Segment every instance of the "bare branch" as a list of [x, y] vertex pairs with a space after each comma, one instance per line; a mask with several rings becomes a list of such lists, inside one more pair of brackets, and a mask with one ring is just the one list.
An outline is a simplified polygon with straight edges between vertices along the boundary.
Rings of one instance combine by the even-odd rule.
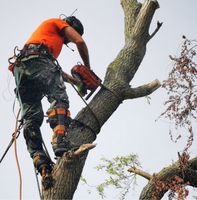
[[159, 2], [158, 4], [157, 0], [146, 0], [143, 4], [141, 9], [137, 18], [137, 20], [133, 29], [133, 37], [135, 38], [140, 37], [140, 39], [143, 39], [145, 43], [147, 43], [149, 39], [149, 33], [148, 33], [151, 22], [156, 9], [159, 8]]
[[159, 88], [161, 86], [160, 81], [156, 79], [156, 80], [153, 81], [147, 84], [140, 86], [136, 88], [132, 88], [128, 89], [125, 93], [125, 100], [128, 99], [130, 99], [142, 97], [149, 95]]
[[163, 23], [158, 21], [157, 23], [157, 27], [154, 32], [150, 35], [149, 40], [152, 39], [159, 30], [161, 27]]
[[78, 156], [87, 151], [92, 149], [96, 147], [96, 144], [82, 144], [80, 147], [80, 148], [73, 152], [74, 157], [75, 156]]
[[133, 173], [143, 177], [146, 179], [150, 180], [152, 177], [153, 176], [148, 173], [138, 168], [134, 167], [130, 168], [127, 170], [131, 173]]
[[82, 144], [78, 149], [69, 151], [65, 153], [64, 154], [62, 158], [63, 159], [67, 162], [68, 159], [69, 163], [70, 163], [73, 158], [74, 160], [74, 158], [79, 156], [96, 147], [96, 144], [86, 143], [88, 144]]

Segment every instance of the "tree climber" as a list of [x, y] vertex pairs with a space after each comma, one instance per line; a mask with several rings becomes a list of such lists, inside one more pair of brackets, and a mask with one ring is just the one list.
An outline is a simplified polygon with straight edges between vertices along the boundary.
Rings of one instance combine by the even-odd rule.
[[[88, 49], [85, 42], [82, 37], [84, 30], [83, 26], [77, 18], [73, 16], [70, 16], [63, 19], [55, 18], [49, 19], [43, 22], [32, 34], [18, 54], [13, 57], [15, 59], [9, 67], [15, 77], [16, 87], [15, 91], [21, 107], [22, 109], [22, 118], [24, 121], [24, 135], [29, 153], [33, 160], [35, 166], [43, 178], [46, 174], [51, 172], [51, 162], [43, 148], [40, 128], [42, 124], [44, 116], [41, 101], [44, 96], [46, 96], [51, 105], [47, 112], [49, 125], [53, 129], [52, 146], [54, 152], [57, 157], [61, 157], [63, 153], [71, 149], [72, 145], [68, 140], [66, 136], [68, 126], [70, 121], [69, 102], [64, 83], [61, 75], [62, 71], [56, 60], [61, 51], [63, 44], [67, 45], [70, 42], [74, 43], [76, 46], [85, 66], [90, 69], [90, 66]], [[69, 81], [75, 82], [75, 79], [68, 75]]]

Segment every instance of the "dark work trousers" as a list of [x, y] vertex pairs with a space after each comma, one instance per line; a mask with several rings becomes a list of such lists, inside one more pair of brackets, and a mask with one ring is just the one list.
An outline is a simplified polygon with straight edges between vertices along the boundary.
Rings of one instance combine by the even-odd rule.
[[64, 83], [61, 77], [61, 72], [52, 60], [46, 57], [39, 57], [37, 58], [32, 58], [26, 61], [18, 62], [14, 69], [14, 74], [16, 85], [16, 94], [20, 104], [22, 111], [22, 115], [21, 117], [24, 121], [24, 135], [29, 153], [32, 158], [38, 154], [47, 156], [44, 150], [43, 151], [42, 138], [40, 128], [42, 124], [44, 116], [41, 101], [44, 96], [46, 96], [51, 105], [50, 109], [60, 106], [68, 110], [69, 104], [68, 97], [66, 91]]

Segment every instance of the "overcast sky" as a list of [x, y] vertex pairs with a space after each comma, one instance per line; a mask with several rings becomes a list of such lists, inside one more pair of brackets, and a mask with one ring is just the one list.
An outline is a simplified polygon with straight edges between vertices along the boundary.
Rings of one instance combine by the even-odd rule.
[[[44, 20], [48, 18], [58, 17], [61, 14], [70, 15], [77, 7], [78, 11], [74, 14], [83, 22], [85, 29], [84, 39], [86, 40], [89, 50], [92, 69], [103, 79], [108, 65], [113, 60], [124, 45], [124, 31], [123, 12], [119, 0], [101, 0], [97, 1], [89, 0], [74, 0], [70, 1], [60, 0], [56, 1], [38, 0], [31, 1], [27, 0], [0, 0], [0, 14], [1, 30], [0, 45], [1, 43], [0, 53], [1, 57], [0, 62], [0, 80], [1, 84], [0, 89], [0, 120], [1, 124], [0, 145], [0, 157], [2, 155], [10, 140], [14, 129], [15, 119], [14, 114], [18, 109], [17, 102], [13, 113], [13, 106], [15, 97], [13, 91], [15, 85], [13, 76], [7, 69], [8, 64], [7, 59], [12, 56], [14, 47], [17, 46], [22, 47], [34, 29]], [[151, 105], [148, 104], [146, 98], [137, 99], [124, 102], [107, 122], [103, 127], [96, 141], [97, 147], [91, 151], [86, 163], [83, 174], [87, 179], [91, 185], [97, 185], [103, 180], [101, 175], [93, 168], [100, 163], [100, 157], [111, 158], [118, 155], [127, 155], [131, 153], [138, 154], [143, 169], [151, 173], [157, 172], [177, 159], [177, 151], [181, 150], [185, 142], [183, 139], [177, 144], [172, 143], [168, 134], [169, 124], [166, 120], [155, 121], [164, 109], [163, 105], [165, 98], [165, 92], [161, 88], [151, 95]], [[172, 63], [169, 58], [169, 55], [175, 55], [179, 53], [181, 43], [183, 34], [192, 39], [197, 39], [196, 28], [197, 11], [197, 0], [160, 0], [160, 9], [157, 10], [151, 26], [151, 30], [155, 29], [157, 21], [163, 22], [163, 26], [153, 39], [148, 43], [146, 55], [134, 79], [130, 84], [135, 87], [151, 81], [157, 78], [162, 82], [167, 76]], [[19, 182], [13, 148], [11, 148], [4, 160], [0, 165], [0, 199], [18, 199], [19, 186]], [[32, 162], [26, 148], [22, 133], [17, 141], [18, 145], [18, 153], [22, 170], [23, 184], [23, 199], [38, 199], [39, 195], [37, 189]], [[76, 64], [80, 60], [77, 51], [73, 53], [65, 46], [58, 60], [65, 71], [69, 72], [72, 66]], [[96, 200], [101, 198], [92, 189], [80, 184], [73, 200]], [[70, 100], [70, 108], [73, 118], [84, 105], [83, 103], [70, 86], [67, 86]], [[42, 128], [43, 137], [50, 152], [53, 157], [50, 143], [52, 132], [44, 120]], [[147, 182], [139, 178], [138, 187], [128, 195], [127, 199], [137, 200], [139, 196], [139, 192]], [[117, 199], [115, 192], [112, 188], [108, 193], [107, 200]], [[195, 141], [191, 151], [191, 156], [194, 156], [197, 151], [197, 142]], [[43, 100], [45, 112], [49, 105], [46, 100]], [[92, 190], [91, 194], [87, 193], [87, 188]], [[73, 48], [76, 49], [74, 45], [69, 45]], [[191, 194], [188, 199], [193, 199]]]

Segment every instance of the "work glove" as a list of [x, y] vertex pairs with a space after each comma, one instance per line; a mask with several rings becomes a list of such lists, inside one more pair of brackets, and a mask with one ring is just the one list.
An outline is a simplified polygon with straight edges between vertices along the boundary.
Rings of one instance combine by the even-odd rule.
[[87, 90], [86, 86], [82, 83], [78, 83], [80, 84], [77, 84], [77, 90], [79, 94], [83, 97], [87, 94]]

